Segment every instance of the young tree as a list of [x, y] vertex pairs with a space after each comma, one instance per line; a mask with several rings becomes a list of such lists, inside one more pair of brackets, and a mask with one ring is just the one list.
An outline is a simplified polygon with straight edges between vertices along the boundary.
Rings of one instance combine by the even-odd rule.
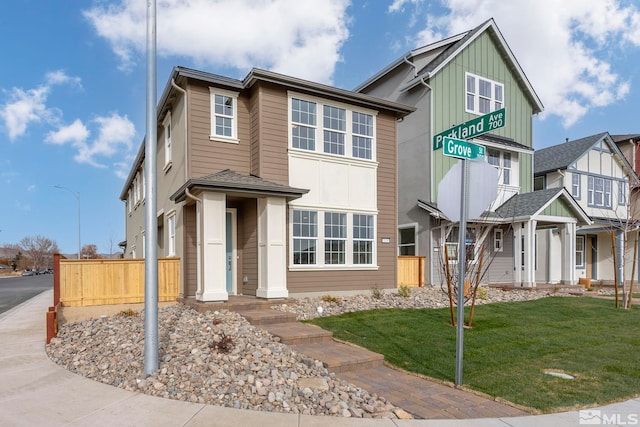
[[97, 251], [97, 246], [94, 244], [87, 244], [82, 247], [81, 252], [81, 258], [84, 259], [93, 259], [100, 258], [100, 257]]
[[39, 267], [47, 266], [51, 266], [53, 262], [53, 254], [60, 251], [59, 250], [56, 242], [50, 239], [40, 235], [35, 236], [28, 236], [23, 238], [18, 245], [20, 249], [30, 260], [31, 268], [35, 269]]

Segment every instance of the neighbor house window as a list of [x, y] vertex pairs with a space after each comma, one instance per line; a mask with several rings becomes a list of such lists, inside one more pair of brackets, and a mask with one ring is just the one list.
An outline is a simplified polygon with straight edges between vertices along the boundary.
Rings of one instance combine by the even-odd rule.
[[[458, 262], [459, 231], [459, 227], [454, 227], [446, 238], [445, 243], [449, 262]], [[467, 228], [465, 239], [466, 255], [466, 261], [469, 262], [475, 261], [475, 255], [476, 233], [475, 229], [471, 228]]]
[[499, 172], [499, 184], [510, 185], [511, 183], [511, 178], [512, 168], [511, 153], [507, 152], [503, 152], [498, 150], [492, 149], [487, 149], [487, 159], [488, 163], [494, 166]]
[[577, 173], [573, 173], [572, 176], [572, 182], [571, 193], [574, 198], [579, 199], [580, 199], [581, 189], [581, 175]]
[[132, 199], [132, 192], [130, 188], [127, 193], [127, 208], [129, 213], [133, 212], [132, 211], [132, 204], [133, 206]]
[[575, 257], [576, 267], [581, 268], [585, 267], [585, 236], [576, 236], [576, 253]]
[[404, 227], [399, 229], [398, 235], [399, 247], [399, 255], [412, 256], [416, 255], [416, 244], [415, 225], [410, 227]]
[[146, 256], [146, 244], [145, 231], [143, 231], [141, 232], [142, 240], [142, 258], [145, 258]]
[[504, 239], [503, 230], [501, 229], [495, 229], [494, 232], [494, 252], [501, 252], [503, 251]]
[[168, 222], [168, 244], [169, 242], [168, 251], [168, 256], [176, 256], [176, 247], [175, 224], [175, 213], [170, 215], [169, 215], [167, 220]]
[[293, 263], [311, 265], [316, 264], [316, 252], [318, 232], [318, 220], [316, 211], [300, 210], [293, 210]]
[[373, 264], [374, 222], [373, 215], [369, 215], [353, 214], [353, 264]]
[[347, 229], [346, 214], [342, 213], [325, 212], [324, 217], [324, 230], [325, 264], [345, 264]]
[[357, 111], [348, 105], [328, 103], [319, 98], [304, 99], [293, 95], [290, 99], [290, 108], [291, 148], [326, 154], [370, 160], [375, 160], [375, 115], [364, 111]]
[[493, 111], [503, 108], [504, 104], [504, 85], [500, 83], [466, 72], [466, 111], [470, 113], [481, 115], [487, 114]]
[[226, 142], [237, 142], [237, 100], [238, 94], [233, 92], [225, 91], [215, 88], [210, 88], [211, 110], [211, 139]]
[[588, 176], [588, 206], [611, 208], [611, 200], [612, 180], [600, 177]]
[[627, 200], [626, 193], [626, 186], [627, 186], [626, 182], [620, 181], [618, 183], [618, 205], [626, 205], [627, 203], [626, 198]]
[[172, 133], [171, 124], [171, 113], [168, 113], [165, 119], [164, 124], [164, 138], [165, 160], [165, 167], [169, 166], [172, 162], [171, 139], [171, 131]]

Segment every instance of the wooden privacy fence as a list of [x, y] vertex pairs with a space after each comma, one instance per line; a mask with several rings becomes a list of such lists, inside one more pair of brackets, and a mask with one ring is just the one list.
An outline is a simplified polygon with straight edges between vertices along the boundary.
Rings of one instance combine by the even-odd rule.
[[[144, 259], [94, 259], [84, 260], [60, 259], [58, 264], [53, 267], [59, 271], [60, 289], [60, 303], [64, 306], [80, 306], [103, 305], [144, 302]], [[175, 301], [179, 294], [180, 272], [180, 258], [158, 259], [158, 302]]]
[[425, 283], [424, 277], [425, 265], [426, 256], [399, 256], [397, 264], [398, 271], [397, 278], [397, 286], [422, 287]]

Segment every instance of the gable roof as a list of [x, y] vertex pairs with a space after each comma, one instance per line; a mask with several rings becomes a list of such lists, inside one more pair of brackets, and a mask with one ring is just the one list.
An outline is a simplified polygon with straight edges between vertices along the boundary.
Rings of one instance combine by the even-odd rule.
[[416, 73], [415, 77], [400, 90], [405, 91], [431, 78], [440, 71], [467, 47], [481, 35], [486, 32], [491, 36], [496, 43], [497, 49], [502, 53], [506, 63], [513, 72], [518, 82], [522, 85], [524, 94], [531, 102], [533, 114], [541, 113], [544, 108], [541, 101], [497, 26], [493, 17], [473, 29], [430, 45], [410, 51], [392, 64], [357, 87], [355, 91], [360, 91], [382, 78], [390, 71], [404, 63], [410, 63], [410, 59], [445, 45], [450, 44], [437, 57]]
[[198, 190], [220, 191], [246, 194], [279, 196], [294, 199], [299, 198], [310, 191], [307, 189], [302, 189], [280, 184], [266, 180], [254, 175], [247, 175], [239, 173], [229, 169], [224, 170], [204, 177], [190, 179], [177, 190], [169, 199], [178, 202], [184, 201], [187, 197], [187, 191]]
[[534, 156], [534, 176], [539, 176], [557, 170], [565, 170], [593, 147], [593, 146], [601, 141], [605, 141], [611, 150], [617, 157], [623, 168], [632, 180], [638, 183], [639, 179], [629, 162], [623, 154], [608, 132], [604, 132], [560, 144], [535, 151]]
[[524, 219], [540, 215], [551, 203], [560, 198], [564, 200], [568, 203], [579, 223], [586, 224], [592, 224], [591, 220], [584, 210], [567, 191], [564, 187], [557, 187], [525, 193], [517, 194], [513, 196], [496, 209], [496, 213], [504, 219]]

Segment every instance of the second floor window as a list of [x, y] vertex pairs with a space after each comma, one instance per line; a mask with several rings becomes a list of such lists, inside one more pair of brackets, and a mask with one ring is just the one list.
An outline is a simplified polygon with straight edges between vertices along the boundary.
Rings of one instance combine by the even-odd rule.
[[600, 177], [588, 176], [588, 206], [611, 208], [611, 198], [612, 180]]
[[237, 93], [229, 92], [210, 87], [211, 107], [211, 134], [210, 139], [215, 139], [224, 142], [237, 142]]
[[499, 183], [506, 185], [511, 185], [512, 182], [511, 175], [512, 168], [511, 153], [507, 152], [502, 152], [498, 150], [492, 149], [487, 149], [487, 155], [488, 163], [494, 166], [500, 172], [499, 177]]
[[375, 158], [375, 119], [373, 114], [352, 110], [346, 105], [336, 105], [329, 103], [323, 103], [321, 99], [313, 100], [292, 97], [290, 101], [291, 133], [291, 148], [320, 153], [371, 160]]
[[572, 177], [572, 184], [571, 193], [574, 198], [579, 199], [580, 199], [581, 189], [581, 175], [573, 172]]
[[165, 155], [165, 166], [169, 165], [172, 161], [171, 142], [171, 115], [172, 114], [168, 113], [165, 119], [164, 123]]
[[482, 115], [498, 110], [504, 107], [504, 85], [500, 83], [466, 72], [466, 111], [473, 114]]

